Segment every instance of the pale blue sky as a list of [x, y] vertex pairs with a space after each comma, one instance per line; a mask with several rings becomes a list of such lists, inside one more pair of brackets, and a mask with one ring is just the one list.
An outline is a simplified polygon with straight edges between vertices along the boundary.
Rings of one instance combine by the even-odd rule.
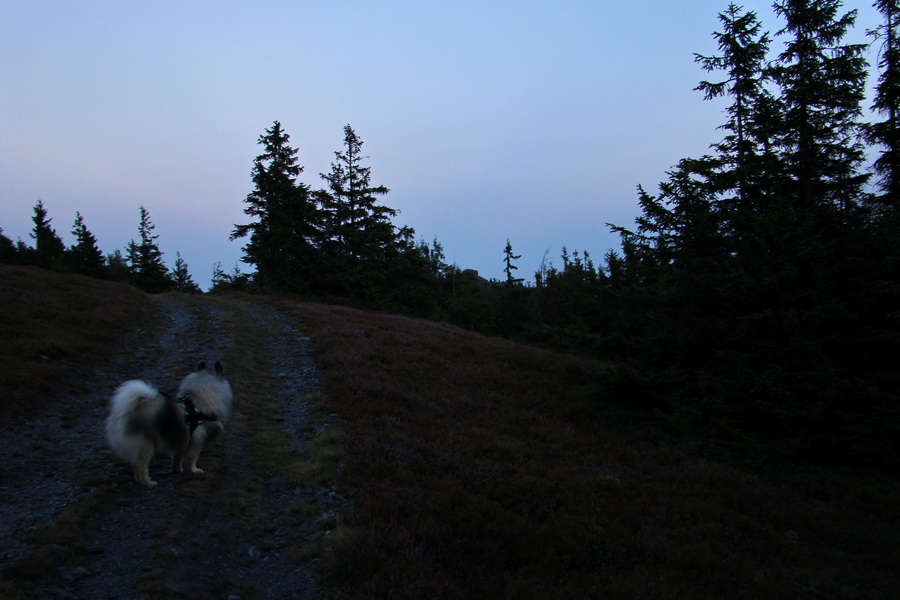
[[[542, 2], [286, 1], [189, 1], [164, 2], [0, 0], [0, 225], [8, 237], [28, 241], [34, 204], [42, 198], [57, 231], [68, 245], [77, 209], [105, 252], [121, 249], [136, 236], [141, 204], [148, 209], [169, 267], [180, 250], [198, 284], [207, 288], [215, 261], [230, 272], [242, 257], [241, 242], [227, 241], [234, 224], [248, 222], [243, 210], [259, 135], [276, 119], [282, 122], [305, 170], [300, 179], [316, 188], [341, 144], [343, 125], [350, 123], [365, 143], [374, 184], [391, 188], [383, 203], [402, 212], [394, 223], [411, 226], [425, 239], [439, 238], [449, 262], [501, 279], [503, 251], [507, 237], [520, 258], [518, 275], [531, 279], [545, 253], [559, 267], [561, 247], [590, 251], [597, 261], [619, 242], [604, 223], [631, 224], [637, 212], [636, 185], [652, 190], [679, 158], [702, 155], [718, 138], [724, 104], [707, 103], [693, 88], [706, 76], [693, 61], [693, 53], [715, 54], [714, 32], [726, 0], [546, 1]], [[878, 21], [870, 2], [846, 4], [861, 11], [854, 42]], [[745, 1], [773, 34], [783, 25], [771, 16], [770, 1]]]

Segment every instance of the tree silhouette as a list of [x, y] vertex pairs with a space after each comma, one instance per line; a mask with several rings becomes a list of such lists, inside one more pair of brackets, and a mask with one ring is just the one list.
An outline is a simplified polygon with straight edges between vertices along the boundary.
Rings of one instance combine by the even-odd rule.
[[779, 55], [773, 70], [773, 76], [781, 90], [781, 110], [784, 116], [779, 143], [783, 161], [794, 181], [781, 192], [794, 197], [802, 209], [818, 212], [835, 207], [846, 219], [862, 200], [863, 186], [870, 175], [859, 172], [865, 156], [859, 136], [867, 70], [864, 44], [844, 44], [843, 39], [855, 22], [857, 10], [839, 16], [840, 0], [782, 0], [774, 4], [775, 12], [787, 22], [778, 35], [788, 37], [784, 51]]
[[75, 237], [75, 243], [68, 249], [68, 263], [71, 270], [77, 273], [100, 278], [104, 273], [105, 262], [103, 253], [98, 246], [95, 236], [88, 230], [80, 213], [76, 211], [76, 218], [74, 222], [72, 233]]
[[114, 281], [123, 282], [128, 282], [131, 278], [131, 270], [129, 266], [127, 258], [123, 254], [121, 250], [117, 249], [111, 253], [107, 254], [105, 262], [105, 271], [108, 278]]
[[761, 33], [761, 24], [753, 11], [744, 13], [736, 4], [731, 4], [719, 17], [724, 29], [714, 34], [720, 51], [718, 56], [695, 55], [695, 59], [706, 72], [723, 71], [726, 79], [718, 82], [702, 81], [696, 89], [704, 92], [705, 100], [726, 96], [732, 101], [727, 110], [729, 120], [719, 128], [729, 132], [724, 139], [713, 146], [716, 152], [712, 185], [715, 193], [723, 195], [719, 200], [725, 210], [724, 217], [732, 234], [741, 237], [752, 234], [746, 230], [754, 228], [751, 215], [765, 208], [760, 203], [773, 201], [773, 182], [782, 166], [773, 146], [780, 116], [777, 100], [770, 90], [770, 74], [767, 63], [770, 40], [767, 33]]
[[522, 283], [525, 278], [515, 278], [512, 271], [519, 270], [517, 266], [512, 263], [516, 260], [521, 259], [521, 255], [517, 255], [513, 254], [513, 248], [508, 237], [504, 250], [504, 272], [506, 275], [506, 285], [509, 287]]
[[59, 267], [64, 255], [65, 247], [62, 241], [51, 225], [51, 220], [41, 199], [34, 205], [34, 214], [32, 218], [34, 225], [31, 236], [35, 241], [35, 247], [31, 255], [30, 262], [44, 268]]
[[0, 228], [0, 263], [7, 263], [12, 264], [17, 262], [17, 255], [16, 246], [14, 242], [4, 234], [2, 228]]
[[194, 282], [192, 277], [189, 272], [187, 263], [181, 257], [180, 252], [176, 252], [176, 261], [170, 277], [171, 277], [175, 291], [186, 293], [198, 293], [201, 291], [198, 285]]
[[302, 291], [309, 288], [315, 275], [318, 258], [317, 248], [321, 234], [322, 215], [307, 186], [296, 181], [303, 168], [298, 164], [297, 150], [289, 145], [290, 137], [282, 128], [280, 122], [275, 121], [257, 141], [265, 150], [255, 158], [251, 176], [255, 187], [245, 199], [244, 213], [257, 220], [248, 224], [236, 225], [230, 236], [231, 240], [249, 236], [250, 240], [244, 247], [243, 261], [256, 267], [256, 283], [264, 289]]
[[371, 168], [362, 164], [367, 157], [361, 154], [362, 141], [349, 124], [344, 127], [343, 150], [335, 152], [335, 159], [328, 174], [321, 173], [320, 177], [327, 183], [327, 189], [318, 191], [316, 195], [325, 213], [325, 234], [322, 248], [334, 276], [330, 279], [334, 288], [345, 293], [355, 289], [378, 287], [385, 264], [390, 255], [398, 251], [398, 235], [391, 221], [398, 211], [378, 203], [378, 197], [389, 193], [388, 187], [371, 185]]
[[131, 281], [138, 288], [149, 293], [157, 293], [165, 291], [171, 288], [172, 282], [167, 268], [163, 260], [163, 255], [156, 241], [158, 236], [153, 234], [155, 227], [146, 208], [141, 205], [139, 230], [140, 244], [132, 240], [128, 243], [127, 252]]
[[900, 201], [900, 0], [876, 0], [875, 6], [884, 17], [884, 24], [869, 33], [877, 40], [881, 41], [879, 66], [881, 71], [872, 106], [873, 110], [884, 117], [883, 121], [870, 125], [867, 135], [869, 141], [883, 148], [873, 166], [881, 190], [880, 203], [889, 207], [896, 211]]

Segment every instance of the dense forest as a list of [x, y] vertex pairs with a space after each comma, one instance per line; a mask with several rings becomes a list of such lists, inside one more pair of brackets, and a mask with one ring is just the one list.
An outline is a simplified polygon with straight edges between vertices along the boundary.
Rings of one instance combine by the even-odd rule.
[[[448, 321], [469, 328], [606, 358], [617, 366], [604, 375], [606, 394], [644, 408], [673, 429], [703, 440], [710, 451], [772, 460], [888, 464], [900, 462], [900, 373], [896, 363], [900, 342], [900, 122], [900, 1], [876, 0], [883, 23], [869, 34], [877, 51], [874, 94], [865, 98], [870, 72], [865, 45], [844, 42], [855, 23], [856, 11], [844, 12], [838, 0], [778, 0], [774, 5], [781, 27], [772, 37], [754, 13], [732, 4], [721, 14], [717, 56], [696, 56], [696, 63], [711, 76], [696, 87], [706, 98], [727, 100], [722, 139], [705, 156], [681, 159], [652, 193], [638, 186], [639, 216], [633, 226], [609, 224], [621, 237], [621, 249], [608, 251], [598, 264], [587, 251], [563, 251], [560, 269], [545, 263], [532, 279], [517, 276], [516, 255], [508, 238], [502, 251], [505, 280], [483, 280], [476, 272], [447, 264], [439, 241], [417, 240], [414, 229], [393, 224], [398, 213], [383, 202], [389, 188], [374, 184], [359, 137], [350, 125], [320, 190], [298, 181], [304, 168], [278, 120], [258, 138], [263, 151], [252, 164], [253, 191], [245, 199], [248, 224], [236, 224], [229, 238], [244, 241], [244, 261], [255, 269], [249, 273], [215, 271], [213, 290], [241, 288], [264, 293], [289, 294]], [[124, 250], [104, 256], [79, 214], [74, 225], [75, 246], [65, 248], [39, 201], [34, 214], [34, 248], [0, 235], [0, 261], [30, 264], [129, 282], [147, 291], [199, 291], [180, 256], [171, 271], [163, 263], [148, 212], [141, 207], [138, 238]]]

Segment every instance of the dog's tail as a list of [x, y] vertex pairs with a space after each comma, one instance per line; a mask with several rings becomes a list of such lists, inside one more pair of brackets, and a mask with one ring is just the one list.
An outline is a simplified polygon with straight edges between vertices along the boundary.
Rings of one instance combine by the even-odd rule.
[[148, 406], [152, 403], [158, 401], [160, 394], [157, 389], [145, 382], [140, 380], [132, 380], [124, 383], [117, 389], [111, 401], [111, 415], [123, 416], [140, 409], [144, 406]]
[[145, 433], [152, 421], [152, 414], [165, 400], [157, 389], [143, 381], [133, 380], [124, 383], [117, 389], [110, 403], [110, 412], [106, 422], [106, 435], [113, 452], [122, 459], [132, 464], [136, 462], [140, 451], [145, 451], [148, 444], [152, 451], [153, 445], [152, 441], [145, 441], [144, 437], [133, 435], [137, 433]]

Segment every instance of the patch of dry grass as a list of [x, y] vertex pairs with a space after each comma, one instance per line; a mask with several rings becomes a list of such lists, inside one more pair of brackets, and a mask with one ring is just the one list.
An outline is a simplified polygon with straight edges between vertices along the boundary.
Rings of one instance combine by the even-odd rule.
[[[35, 546], [35, 550], [2, 567], [3, 576], [12, 581], [25, 581], [51, 578], [55, 576], [56, 568], [84, 551], [81, 545], [82, 528], [87, 521], [112, 495], [112, 491], [106, 480], [96, 485], [84, 483], [85, 487], [91, 488], [91, 493], [78, 502], [70, 506], [60, 514], [45, 522], [25, 537], [26, 541]], [[0, 585], [0, 593], [13, 592], [15, 586], [5, 588]]]
[[899, 598], [900, 528], [895, 509], [900, 503], [900, 487], [893, 478], [824, 469], [769, 477], [695, 456], [613, 398], [598, 397], [594, 381], [603, 364], [488, 338], [441, 324], [359, 310], [274, 300], [314, 338], [325, 390], [344, 423], [346, 450], [344, 484], [358, 490], [352, 517], [331, 540], [329, 572], [342, 598], [542, 599], [549, 598]]
[[64, 275], [33, 267], [0, 265], [0, 390], [0, 415], [33, 409], [35, 403], [29, 400], [39, 396], [44, 403], [52, 395], [65, 363], [87, 361], [101, 353], [112, 343], [133, 332], [137, 324], [149, 315], [150, 298], [132, 287], [76, 275]]

